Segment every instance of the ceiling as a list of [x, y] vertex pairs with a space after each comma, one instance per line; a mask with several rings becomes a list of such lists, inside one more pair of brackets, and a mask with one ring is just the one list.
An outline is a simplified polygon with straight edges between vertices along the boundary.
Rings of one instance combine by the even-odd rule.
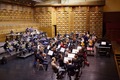
[[61, 2], [61, 0], [31, 0], [37, 3], [36, 4], [36, 5], [43, 4], [60, 4]]
[[59, 1], [57, 0], [33, 0], [31, 1], [39, 2], [43, 2], [54, 1]]

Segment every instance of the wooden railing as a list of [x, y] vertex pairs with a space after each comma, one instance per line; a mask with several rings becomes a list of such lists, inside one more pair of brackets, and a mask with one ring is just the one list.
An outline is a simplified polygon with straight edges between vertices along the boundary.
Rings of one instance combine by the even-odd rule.
[[120, 80], [120, 45], [115, 42], [112, 42], [112, 46], [114, 55], [114, 57], [116, 64], [119, 77]]

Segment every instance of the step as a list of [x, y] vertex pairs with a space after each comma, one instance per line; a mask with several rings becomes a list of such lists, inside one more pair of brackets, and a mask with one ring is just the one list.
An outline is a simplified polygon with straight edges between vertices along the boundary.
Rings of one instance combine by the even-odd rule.
[[120, 59], [120, 56], [116, 56], [116, 59]]
[[22, 58], [26, 58], [34, 54], [33, 52], [31, 53], [25, 53], [25, 55], [20, 55], [22, 56], [18, 55], [17, 57]]
[[119, 57], [120, 57], [120, 54], [114, 54]]
[[7, 53], [5, 53], [1, 55], [0, 56], [0, 62], [2, 58], [5, 57], [7, 58], [7, 61], [11, 60], [15, 58], [16, 58], [17, 53], [15, 52], [11, 52], [11, 55]]
[[120, 62], [116, 62], [118, 63], [119, 66], [120, 64]]
[[120, 63], [120, 59], [116, 59], [118, 63], [119, 61]]

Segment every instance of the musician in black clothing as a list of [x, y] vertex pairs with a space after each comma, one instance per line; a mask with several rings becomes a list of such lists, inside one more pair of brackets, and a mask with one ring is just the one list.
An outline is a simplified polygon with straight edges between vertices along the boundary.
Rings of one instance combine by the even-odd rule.
[[81, 59], [77, 57], [79, 56], [76, 54], [74, 58], [73, 57], [72, 62], [75, 68], [75, 74], [76, 72], [75, 79], [76, 80], [78, 80], [81, 72], [81, 66], [82, 68], [81, 64], [82, 65]]
[[40, 60], [40, 64], [42, 64], [46, 66], [45, 70], [47, 71], [48, 67], [48, 61], [46, 57], [46, 55], [41, 52], [40, 51], [39, 60]]
[[69, 80], [72, 80], [72, 76], [76, 75], [75, 74], [75, 67], [72, 63], [72, 60], [69, 60], [66, 66], [68, 75], [69, 76]]
[[41, 52], [37, 52], [37, 49], [34, 53], [35, 57], [35, 66], [38, 58], [39, 59], [39, 63], [45, 65], [46, 67], [45, 68], [46, 72], [48, 68], [48, 60], [47, 60], [45, 55]]
[[62, 54], [59, 54], [58, 62], [60, 67], [63, 68], [64, 68], [65, 64], [64, 63], [64, 59]]
[[8, 41], [7, 40], [3, 46], [4, 50], [11, 55], [10, 51], [11, 52], [12, 51], [9, 46], [10, 46]]

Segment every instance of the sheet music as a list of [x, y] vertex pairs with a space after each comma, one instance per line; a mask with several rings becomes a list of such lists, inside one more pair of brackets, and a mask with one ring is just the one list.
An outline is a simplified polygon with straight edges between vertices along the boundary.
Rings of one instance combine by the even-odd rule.
[[52, 56], [53, 55], [53, 51], [49, 50], [48, 53], [48, 55]]
[[38, 44], [37, 49], [40, 49], [40, 45], [39, 46]]
[[65, 52], [65, 48], [61, 48], [60, 51], [61, 52]]
[[70, 60], [72, 60], [72, 58], [66, 57], [64, 57], [64, 63], [66, 63]]
[[47, 49], [50, 49], [50, 45], [49, 46], [48, 44]]
[[68, 45], [69, 48], [70, 44], [70, 42]]
[[60, 45], [58, 45], [57, 49], [61, 48], [60, 47]]
[[74, 58], [75, 54], [71, 54], [73, 53], [69, 54], [68, 55], [69, 58]]
[[80, 50], [75, 49], [74, 50], [73, 48], [72, 53], [76, 53]]
[[77, 50], [81, 50], [82, 48], [83, 47], [79, 46], [78, 45]]

